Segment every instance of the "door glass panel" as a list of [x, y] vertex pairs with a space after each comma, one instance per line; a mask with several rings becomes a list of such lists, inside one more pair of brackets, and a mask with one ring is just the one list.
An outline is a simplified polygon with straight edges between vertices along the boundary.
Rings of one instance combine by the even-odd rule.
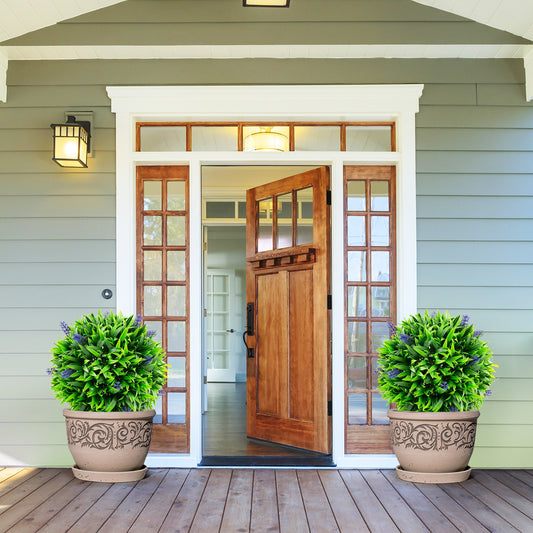
[[296, 239], [296, 245], [311, 244], [313, 241], [313, 188], [311, 187], [296, 191], [298, 214], [297, 218]]
[[224, 331], [229, 328], [228, 323], [228, 315], [225, 313], [214, 313], [213, 316], [213, 330], [216, 331]]
[[155, 333], [154, 337], [153, 337], [157, 342], [162, 343], [163, 338], [162, 333], [162, 322], [158, 321], [147, 321], [143, 323], [146, 325], [147, 331], [148, 334]]
[[185, 251], [167, 251], [167, 279], [170, 281], [184, 281], [186, 273], [186, 258]]
[[372, 317], [390, 317], [390, 287], [372, 287], [371, 291], [372, 299]]
[[340, 151], [340, 126], [294, 126], [295, 142], [295, 151], [318, 151], [320, 150], [335, 151]]
[[161, 210], [162, 202], [162, 186], [161, 181], [144, 181], [144, 199], [143, 208], [145, 211], [154, 210]]
[[186, 126], [141, 126], [140, 132], [141, 151], [186, 151]]
[[192, 150], [197, 151], [237, 151], [238, 147], [238, 128], [235, 126], [194, 126], [191, 128], [192, 138]]
[[347, 303], [347, 316], [352, 317], [367, 317], [366, 287], [348, 286], [347, 291], [347, 296], [348, 300]]
[[181, 321], [179, 322], [173, 321], [168, 323], [168, 342], [167, 344], [169, 352], [185, 352], [185, 322]]
[[361, 424], [367, 424], [367, 413], [366, 415], [367, 407], [367, 398], [366, 394], [358, 393], [348, 393], [348, 422], [350, 425]]
[[390, 277], [390, 260], [389, 262], [390, 253], [387, 251], [371, 251], [371, 280], [384, 282], [389, 281]]
[[147, 316], [162, 316], [162, 286], [144, 286], [144, 314]]
[[167, 245], [172, 246], [181, 246], [185, 245], [185, 216], [167, 216]]
[[185, 316], [186, 304], [186, 286], [167, 286], [167, 315], [174, 316]]
[[388, 425], [389, 421], [387, 416], [387, 412], [389, 408], [388, 403], [383, 398], [380, 393], [372, 393], [372, 424], [377, 424]]
[[367, 388], [367, 357], [349, 357], [348, 360], [348, 388]]
[[170, 211], [182, 211], [186, 209], [185, 200], [185, 181], [168, 181], [167, 184], [167, 209]]
[[235, 219], [235, 201], [206, 201], [206, 212], [205, 217], [211, 219]]
[[379, 367], [378, 362], [378, 358], [373, 356], [372, 361], [372, 389], [377, 389], [378, 385], [378, 371]]
[[273, 201], [271, 197], [267, 199], [257, 202], [258, 224], [257, 252], [265, 251], [273, 250], [273, 238], [272, 215], [272, 209]]
[[144, 216], [143, 235], [143, 241], [144, 245], [162, 246], [162, 216]]
[[348, 344], [347, 348], [349, 353], [367, 353], [367, 343], [366, 322], [357, 322], [350, 321], [348, 324]]
[[347, 216], [347, 246], [366, 246], [366, 217], [362, 216]]
[[162, 280], [162, 252], [154, 250], [144, 250], [144, 281], [158, 281]]
[[383, 341], [389, 338], [388, 326], [386, 322], [374, 322], [371, 324], [372, 334], [372, 352], [376, 353], [378, 349], [381, 345]]
[[371, 181], [371, 211], [389, 211], [389, 185], [387, 181]]
[[213, 285], [212, 288], [213, 291], [219, 293], [224, 292], [228, 292], [228, 285], [229, 277], [226, 275], [211, 275]]
[[371, 246], [389, 246], [390, 241], [389, 238], [389, 216], [371, 216]]
[[366, 211], [366, 202], [365, 181], [349, 181], [347, 184], [347, 211]]
[[221, 352], [214, 352], [213, 355], [213, 364], [212, 368], [214, 369], [221, 370], [225, 370], [229, 368], [228, 359], [228, 353], [225, 351]]
[[170, 392], [166, 394], [167, 398], [168, 414], [168, 423], [178, 423], [182, 424], [186, 422], [186, 393], [180, 392], [178, 393], [174, 392]]
[[215, 312], [224, 312], [228, 309], [227, 300], [228, 296], [227, 295], [215, 294], [213, 298], [213, 308]]
[[366, 251], [348, 251], [347, 255], [348, 257], [348, 281], [352, 281], [357, 282], [366, 281]]
[[292, 239], [292, 193], [277, 196], [277, 243], [276, 248], [284, 248], [293, 246]]
[[162, 398], [161, 396], [156, 399], [156, 400], [154, 408], [156, 412], [156, 414], [153, 419], [153, 423], [162, 423]]
[[167, 363], [171, 366], [168, 370], [168, 374], [167, 383], [168, 387], [186, 387], [185, 370], [186, 366], [184, 357], [167, 357]]
[[391, 126], [346, 126], [346, 151], [391, 151]]

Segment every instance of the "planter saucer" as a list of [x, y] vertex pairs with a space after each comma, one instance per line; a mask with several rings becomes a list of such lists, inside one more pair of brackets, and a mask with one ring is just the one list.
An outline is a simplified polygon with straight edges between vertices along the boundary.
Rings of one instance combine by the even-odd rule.
[[141, 468], [136, 470], [120, 472], [104, 472], [85, 470], [81, 470], [75, 465], [71, 468], [75, 478], [85, 481], [94, 482], [116, 483], [114, 482], [128, 482], [137, 481], [143, 479], [149, 467], [144, 466]]
[[433, 473], [407, 471], [403, 469], [398, 465], [396, 469], [397, 476], [401, 479], [405, 481], [421, 483], [455, 483], [464, 481], [468, 479], [471, 473], [471, 468], [469, 467], [461, 471], [455, 472]]

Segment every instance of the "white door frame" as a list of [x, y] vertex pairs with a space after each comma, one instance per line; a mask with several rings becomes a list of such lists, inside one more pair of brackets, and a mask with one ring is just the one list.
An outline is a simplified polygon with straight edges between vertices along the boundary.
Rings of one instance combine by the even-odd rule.
[[[193, 333], [202, 331], [202, 242], [201, 165], [327, 165], [331, 167], [332, 209], [332, 348], [333, 460], [339, 467], [372, 468], [395, 466], [396, 462], [393, 455], [344, 454], [344, 299], [343, 166], [351, 164], [387, 164], [397, 166], [397, 310], [398, 320], [416, 311], [416, 210], [415, 169], [415, 116], [424, 85], [410, 85], [246, 86], [211, 86], [107, 87], [113, 110], [116, 114], [116, 280], [117, 310], [130, 314], [136, 312], [135, 179], [136, 166], [153, 164], [188, 165], [190, 184], [190, 339], [190, 454], [150, 454], [147, 460], [149, 466], [194, 467], [200, 462], [202, 454], [201, 408], [202, 358], [201, 336]], [[396, 121], [396, 152], [309, 152], [259, 153], [249, 152], [135, 152], [135, 125], [137, 121], [164, 121]]]

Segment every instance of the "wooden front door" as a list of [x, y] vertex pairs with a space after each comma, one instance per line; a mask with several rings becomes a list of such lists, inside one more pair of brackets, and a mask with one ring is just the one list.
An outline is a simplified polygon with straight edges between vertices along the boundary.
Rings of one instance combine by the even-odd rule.
[[328, 413], [328, 402], [331, 398], [331, 358], [329, 298], [330, 274], [330, 213], [327, 199], [329, 187], [329, 168], [323, 167], [247, 190], [247, 407], [247, 433], [250, 437], [323, 453], [331, 453], [331, 417]]

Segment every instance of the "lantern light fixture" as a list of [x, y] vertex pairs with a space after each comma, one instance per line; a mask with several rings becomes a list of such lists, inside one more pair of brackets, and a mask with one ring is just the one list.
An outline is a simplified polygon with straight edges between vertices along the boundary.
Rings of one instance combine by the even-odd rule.
[[243, 6], [246, 7], [289, 7], [290, 0], [243, 0]]
[[54, 142], [52, 159], [59, 165], [63, 167], [76, 168], [87, 168], [87, 156], [90, 151], [91, 127], [90, 121], [84, 121], [76, 120], [76, 116], [68, 114], [66, 123], [62, 124], [52, 124]]

